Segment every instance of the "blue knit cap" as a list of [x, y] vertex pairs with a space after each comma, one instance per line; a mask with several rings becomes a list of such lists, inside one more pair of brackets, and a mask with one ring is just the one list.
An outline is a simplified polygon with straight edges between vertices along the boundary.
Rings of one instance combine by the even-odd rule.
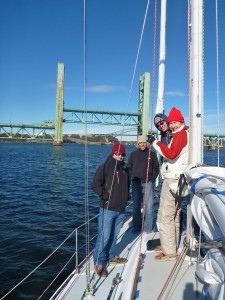
[[154, 124], [158, 130], [157, 125], [160, 121], [166, 121], [167, 123], [167, 116], [165, 114], [159, 113], [160, 114], [156, 114], [154, 118]]

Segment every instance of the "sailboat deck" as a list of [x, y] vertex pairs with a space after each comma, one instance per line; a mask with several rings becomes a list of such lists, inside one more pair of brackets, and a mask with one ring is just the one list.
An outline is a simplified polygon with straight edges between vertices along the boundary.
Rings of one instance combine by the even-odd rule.
[[[203, 299], [203, 296], [201, 294], [202, 289], [202, 285], [198, 282], [198, 289], [196, 288], [195, 275], [195, 269], [196, 265], [195, 263], [189, 264], [190, 259], [186, 257], [181, 266], [178, 274], [171, 279], [171, 282], [168, 283], [168, 287], [165, 291], [165, 293], [161, 295], [161, 298], [159, 296], [167, 282], [167, 280], [176, 262], [174, 261], [159, 262], [154, 259], [154, 256], [157, 254], [153, 251], [147, 251], [145, 254], [145, 262], [143, 266], [140, 271], [135, 299], [197, 299]], [[201, 292], [198, 295], [196, 292], [197, 290]]]
[[[134, 286], [135, 281], [137, 284], [137, 288], [134, 294], [134, 299], [148, 300], [149, 299], [203, 299], [203, 296], [201, 295], [202, 285], [198, 282], [198, 289], [200, 293], [197, 295], [196, 291], [195, 272], [195, 261], [191, 264], [187, 256], [179, 268], [179, 272], [172, 278], [163, 295], [159, 298], [161, 292], [165, 285], [176, 262], [176, 261], [157, 262], [153, 259], [156, 254], [153, 250], [148, 251], [146, 246], [147, 240], [153, 240], [157, 243], [159, 240], [159, 234], [155, 233], [138, 235], [133, 234], [131, 230], [131, 224], [129, 220], [121, 230], [117, 245], [117, 253], [122, 257], [128, 258], [128, 262], [123, 265], [108, 266], [109, 274], [107, 278], [99, 278], [94, 271], [93, 258], [90, 259], [90, 274], [91, 288], [90, 295], [85, 297], [85, 291], [87, 283], [86, 270], [88, 264], [84, 264], [79, 274], [73, 273], [64, 284], [64, 288], [60, 287], [51, 299], [65, 299], [69, 300], [76, 299], [121, 299], [130, 300], [130, 287]], [[139, 257], [140, 249], [142, 253], [143, 262], [140, 268], [136, 281], [134, 276]], [[117, 276], [119, 281], [114, 287], [113, 282]]]

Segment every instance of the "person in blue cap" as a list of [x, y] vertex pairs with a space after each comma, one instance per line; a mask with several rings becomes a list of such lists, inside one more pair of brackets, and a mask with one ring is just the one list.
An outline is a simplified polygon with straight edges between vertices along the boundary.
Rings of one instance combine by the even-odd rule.
[[168, 119], [166, 115], [162, 113], [159, 113], [155, 115], [154, 120], [154, 124], [156, 128], [160, 131], [161, 138], [161, 142], [166, 145], [167, 145], [171, 142], [170, 141], [172, 135], [171, 134], [171, 130], [170, 130], [168, 125], [167, 120]]
[[[156, 128], [160, 131], [161, 138], [161, 142], [166, 145], [169, 145], [170, 142], [172, 137], [173, 136], [168, 124], [168, 116], [162, 113], [159, 113], [155, 115], [154, 120], [154, 124]], [[181, 222], [181, 232], [184, 233], [186, 232], [187, 212], [187, 206], [188, 198], [186, 197], [185, 196], [182, 200]]]

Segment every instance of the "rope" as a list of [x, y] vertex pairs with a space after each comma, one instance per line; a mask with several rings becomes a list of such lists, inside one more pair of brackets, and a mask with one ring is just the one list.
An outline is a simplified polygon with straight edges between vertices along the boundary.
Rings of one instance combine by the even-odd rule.
[[[203, 6], [202, 11], [202, 40], [203, 38], [202, 47], [203, 47], [202, 52], [202, 74], [204, 74], [204, 1], [202, 3]], [[202, 113], [203, 115], [204, 109], [204, 104], [203, 100], [204, 96], [204, 75], [202, 77], [202, 84], [200, 85], [202, 89], [201, 93], [202, 95], [201, 99], [202, 101]], [[204, 150], [203, 148], [205, 147], [201, 147], [201, 164], [203, 161], [204, 154]], [[203, 133], [204, 128], [203, 127], [203, 123], [204, 119], [202, 121], [202, 125], [201, 132]], [[203, 142], [203, 135], [202, 137], [202, 144]], [[202, 114], [202, 118], [204, 118], [204, 114], [203, 116]]]
[[218, 155], [218, 168], [220, 165], [220, 158], [219, 145], [220, 131], [219, 126], [220, 128], [220, 119], [219, 114], [220, 104], [219, 87], [219, 54], [218, 50], [219, 46], [218, 33], [218, 2], [217, 0], [215, 1], [216, 7], [216, 82], [217, 88], [216, 86], [217, 110], [217, 133], [218, 145], [217, 149]]
[[[148, 9], [150, 1], [151, 0], [148, 0], [145, 12], [144, 19], [142, 26], [141, 35], [139, 42], [136, 58], [132, 76], [131, 83], [128, 96], [126, 109], [125, 111], [125, 115], [127, 115], [128, 109], [130, 104], [130, 100], [132, 92], [134, 80], [136, 72], [137, 65], [139, 57], [141, 47], [143, 36], [144, 31], [147, 17]], [[110, 194], [109, 200], [107, 204], [106, 213], [104, 217], [103, 228], [103, 229], [99, 246], [101, 244], [104, 233], [104, 226], [107, 215], [108, 207], [110, 202], [111, 196]], [[111, 191], [114, 180], [117, 163], [116, 161], [116, 163], [111, 186]], [[100, 248], [98, 250], [97, 261], [98, 263], [98, 260], [100, 252]], [[120, 144], [122, 140], [122, 135], [121, 133], [120, 140]], [[125, 126], [126, 125], [123, 125], [122, 130], [123, 131]]]
[[[182, 251], [177, 259], [175, 264], [172, 270], [163, 287], [157, 299], [158, 300], [162, 299], [163, 296], [170, 282], [171, 282], [175, 272], [177, 271], [177, 275], [180, 269], [181, 265], [181, 264], [186, 256], [187, 248], [185, 245], [182, 250]], [[173, 285], [174, 281], [173, 280], [172, 284], [171, 288], [170, 288], [168, 293], [166, 294], [168, 295], [171, 289]]]
[[[130, 100], [132, 92], [135, 75], [139, 57], [141, 47], [143, 36], [144, 31], [147, 17], [148, 9], [150, 1], [151, 0], [148, 0], [145, 12], [144, 19], [142, 26], [141, 35], [139, 42], [136, 58], [132, 76], [131, 83], [128, 96], [126, 109], [125, 111], [125, 115], [127, 115], [128, 109], [130, 104]], [[106, 213], [104, 217], [103, 228], [100, 244], [101, 245], [102, 238], [104, 233], [104, 226], [107, 215], [108, 207], [110, 202], [111, 196], [110, 194], [109, 200], [107, 204]], [[117, 161], [116, 163], [112, 180], [111, 189], [109, 190], [112, 190], [112, 186], [114, 181], [115, 173], [117, 165]], [[98, 250], [97, 261], [100, 253], [100, 249]], [[120, 144], [122, 140], [122, 135], [121, 133], [120, 140]], [[125, 125], [122, 126], [122, 132], [124, 129]]]
[[190, 34], [191, 30], [191, 0], [189, 0], [188, 5], [188, 38], [187, 36], [188, 40], [188, 70], [188, 98], [190, 103], [191, 92], [190, 94], [191, 89], [190, 74], [191, 74], [190, 57], [191, 45], [190, 47], [191, 43], [191, 32]]
[[[147, 194], [149, 188], [148, 185], [148, 179], [150, 163], [151, 157], [150, 159], [151, 147], [150, 145], [148, 155], [148, 160], [146, 173], [145, 190], [143, 200], [142, 224], [142, 228], [140, 237], [139, 250], [138, 256], [139, 256], [138, 264], [136, 269], [136, 273], [133, 284], [133, 288], [132, 295], [135, 291], [137, 286], [136, 282], [139, 275], [141, 264], [142, 266], [143, 262], [141, 251], [144, 227], [144, 222], [146, 210]], [[150, 132], [152, 133], [153, 114], [154, 104], [154, 80], [155, 68], [156, 48], [156, 34], [157, 14], [157, 0], [155, 1], [154, 18], [154, 39], [153, 43], [154, 47], [153, 56], [153, 69], [152, 90], [153, 90], [151, 95], [152, 101], [152, 111]], [[147, 11], [148, 6], [148, 4], [146, 9]], [[146, 19], [146, 15], [145, 13], [145, 17]]]
[[150, 130], [150, 134], [152, 134], [153, 116], [154, 109], [155, 91], [154, 93], [155, 87], [155, 73], [156, 55], [156, 41], [157, 23], [157, 0], [155, 2], [154, 19], [154, 30], [153, 47], [153, 53], [152, 70], [152, 90], [151, 94], [152, 102], [151, 115]]
[[202, 224], [203, 212], [203, 208], [207, 206], [205, 204], [204, 207], [202, 203], [201, 206], [201, 216], [200, 220], [199, 233], [199, 238], [198, 253], [197, 260], [197, 264], [199, 264], [200, 258], [201, 241], [202, 239]]
[[147, 173], [146, 175], [145, 190], [143, 202], [143, 206], [142, 221], [142, 228], [140, 237], [139, 252], [138, 256], [141, 257], [141, 253], [142, 237], [144, 229], [144, 222], [146, 210], [147, 194], [148, 188], [149, 188], [147, 184], [148, 184], [148, 176], [150, 161], [150, 149], [149, 147], [148, 158], [147, 169], [146, 173]]
[[[84, 12], [84, 51], [83, 55], [84, 59], [84, 79], [83, 77], [84, 85], [84, 100], [85, 120], [85, 159], [84, 163], [85, 167], [85, 218], [86, 228], [85, 226], [86, 232], [85, 236], [86, 240], [86, 257], [87, 257], [90, 251], [89, 247], [90, 243], [89, 238], [89, 207], [88, 186], [88, 153], [87, 132], [88, 134], [87, 125], [87, 110], [88, 106], [87, 95], [87, 66], [86, 61], [87, 63], [86, 43], [87, 39], [86, 38], [86, 0], [84, 0], [83, 4], [85, 5], [83, 6]], [[90, 287], [90, 261], [88, 261], [88, 263], [86, 273], [86, 281], [87, 287]]]
[[145, 27], [145, 26], [148, 10], [150, 0], [148, 0], [145, 12], [144, 19], [141, 32], [141, 36], [139, 42], [136, 58], [133, 72], [129, 94], [127, 102], [127, 107], [126, 111], [127, 113], [130, 101], [132, 91], [133, 87], [134, 79], [136, 72], [137, 65], [139, 57], [142, 41], [144, 31]]
[[[151, 94], [152, 102], [152, 114], [150, 126], [150, 133], [152, 133], [153, 114], [154, 106], [154, 85], [155, 69], [156, 51], [156, 42], [157, 16], [157, 0], [155, 1], [154, 18], [154, 29], [153, 46], [154, 50], [153, 51], [153, 59], [152, 66], [153, 70], [152, 81], [152, 96]], [[148, 159], [146, 175], [146, 184], [144, 198], [144, 202], [142, 218], [142, 231], [143, 233], [144, 225], [144, 219], [146, 210], [147, 192], [148, 188], [147, 185], [148, 181], [148, 177], [150, 162], [150, 155], [151, 147], [150, 145], [148, 155]], [[141, 234], [140, 244], [140, 248], [139, 255], [141, 254], [142, 233]]]
[[[146, 8], [143, 22], [142, 27], [141, 34], [140, 38], [137, 52], [135, 62], [132, 76], [131, 81], [129, 92], [127, 100], [127, 105], [125, 111], [125, 117], [127, 114], [129, 109], [131, 96], [133, 88], [134, 80], [136, 73], [137, 66], [139, 58], [140, 51], [142, 43], [143, 36], [146, 22], [150, 0], [148, 0]], [[122, 130], [123, 132], [125, 127], [125, 126], [123, 123]], [[121, 142], [122, 140], [122, 134], [121, 132], [120, 141]]]

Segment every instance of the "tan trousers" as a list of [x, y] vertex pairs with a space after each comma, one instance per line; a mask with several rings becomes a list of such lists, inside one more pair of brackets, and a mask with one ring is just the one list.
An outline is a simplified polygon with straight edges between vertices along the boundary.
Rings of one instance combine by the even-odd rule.
[[[160, 201], [158, 215], [158, 219], [160, 236], [160, 240], [163, 254], [166, 255], [176, 255], [179, 241], [180, 227], [180, 219], [181, 207], [180, 203], [176, 203], [174, 195], [170, 192], [169, 185], [174, 182], [178, 181], [175, 179], [164, 179], [161, 193], [160, 197]], [[176, 206], [176, 205], [178, 205], [178, 211]]]

